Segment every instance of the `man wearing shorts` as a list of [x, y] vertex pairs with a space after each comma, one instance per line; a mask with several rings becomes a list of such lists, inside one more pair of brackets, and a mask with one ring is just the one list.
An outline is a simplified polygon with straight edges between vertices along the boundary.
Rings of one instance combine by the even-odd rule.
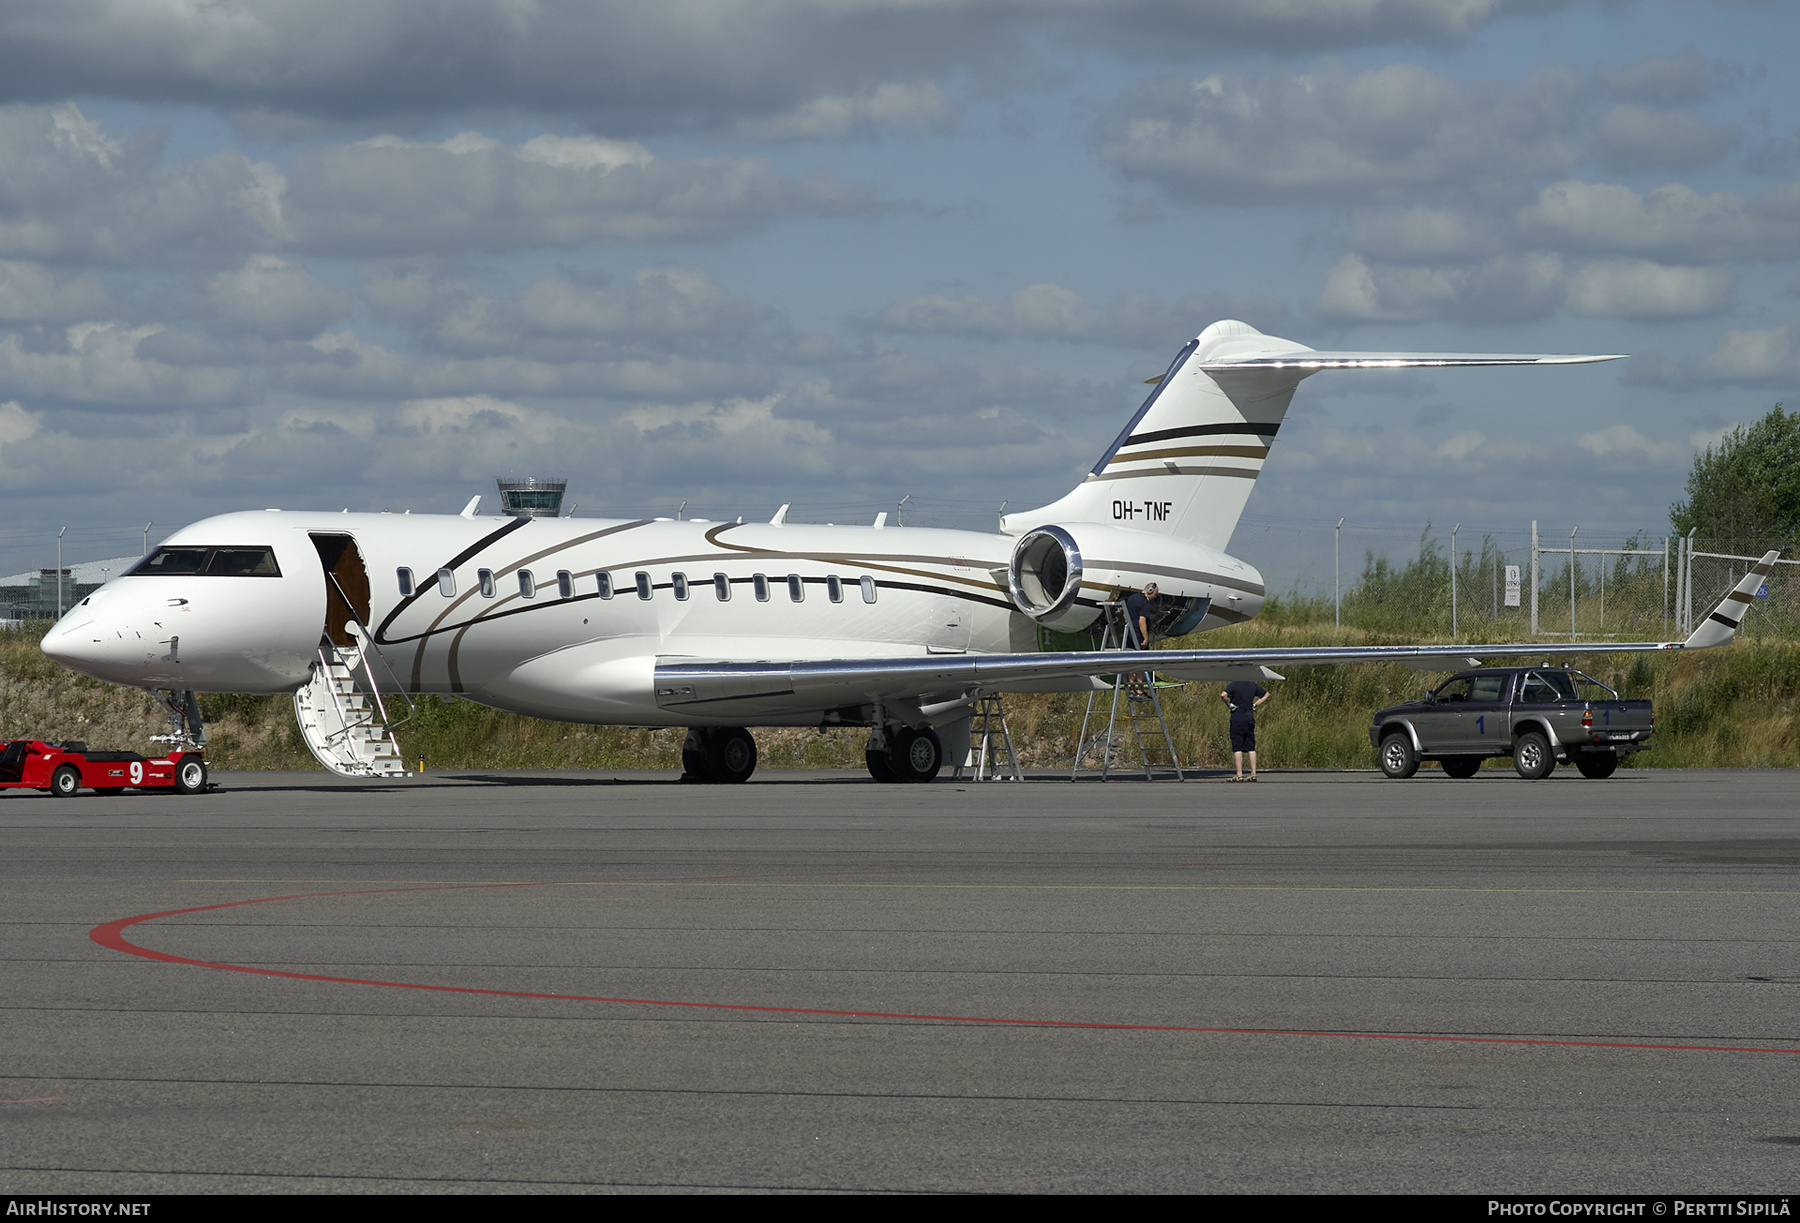
[[[1270, 693], [1252, 680], [1239, 680], [1228, 683], [1220, 695], [1230, 709], [1230, 735], [1236, 769], [1233, 782], [1256, 781], [1257, 763], [1255, 739], [1255, 709], [1269, 699]], [[1249, 754], [1250, 774], [1246, 779], [1243, 769], [1245, 753]]]

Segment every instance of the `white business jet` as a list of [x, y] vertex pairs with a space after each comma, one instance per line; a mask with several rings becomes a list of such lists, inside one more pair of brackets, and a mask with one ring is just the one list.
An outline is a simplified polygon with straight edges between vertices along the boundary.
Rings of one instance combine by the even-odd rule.
[[[340, 774], [375, 776], [403, 771], [382, 723], [401, 694], [446, 693], [527, 715], [582, 723], [690, 727], [684, 762], [702, 780], [742, 782], [756, 767], [751, 726], [869, 726], [869, 770], [883, 781], [929, 781], [946, 755], [962, 759], [976, 698], [1000, 692], [1091, 691], [1121, 670], [1117, 652], [1044, 650], [1045, 634], [1086, 631], [1123, 593], [1158, 583], [1157, 637], [1248, 621], [1265, 600], [1260, 573], [1224, 551], [1299, 382], [1322, 370], [1589, 363], [1613, 356], [1319, 352], [1226, 320], [1209, 326], [1178, 353], [1145, 402], [1080, 484], [1052, 505], [1002, 518], [1002, 534], [911, 528], [787, 524], [784, 508], [767, 523], [507, 517], [401, 515], [264, 511], [219, 515], [181, 530], [137, 566], [80, 602], [42, 640], [49, 657], [98, 679], [171, 693], [164, 705], [193, 714], [192, 692], [293, 693], [301, 729], [321, 763]], [[1277, 678], [1273, 665], [1387, 659], [1451, 671], [1485, 658], [1590, 653], [1592, 645], [1525, 645], [1157, 651], [1156, 670], [1179, 679]], [[1608, 652], [1706, 647], [1730, 641], [1749, 595], [1742, 586], [1685, 642], [1606, 644]], [[1753, 591], [1768, 561], [1745, 578]]]

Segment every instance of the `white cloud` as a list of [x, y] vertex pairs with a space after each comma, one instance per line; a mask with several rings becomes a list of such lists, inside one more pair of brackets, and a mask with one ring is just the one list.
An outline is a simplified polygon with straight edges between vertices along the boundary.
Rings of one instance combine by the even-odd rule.
[[1694, 452], [1689, 445], [1681, 443], [1654, 442], [1646, 438], [1634, 426], [1619, 424], [1596, 431], [1578, 435], [1575, 440], [1577, 447], [1596, 458], [1609, 459], [1618, 458], [1665, 467], [1682, 467], [1691, 461]]
[[1400, 262], [1479, 258], [1499, 253], [1500, 244], [1488, 220], [1474, 213], [1446, 209], [1416, 208], [1397, 213], [1358, 212], [1353, 219], [1351, 245], [1356, 251], [1388, 261]]
[[1180, 200], [1218, 202], [1384, 200], [1429, 189], [1471, 189], [1476, 183], [1560, 172], [1576, 162], [1571, 105], [1577, 82], [1551, 71], [1522, 87], [1465, 87], [1415, 65], [1396, 64], [1355, 76], [1330, 67], [1305, 76], [1241, 79], [1215, 74], [1199, 81], [1165, 80], [1144, 87], [1121, 105], [1103, 127], [1100, 153], [1125, 175], [1154, 182]]
[[1785, 259], [1800, 254], [1800, 183], [1784, 183], [1750, 200], [1728, 191], [1703, 196], [1684, 184], [1672, 183], [1641, 194], [1625, 185], [1564, 181], [1543, 188], [1537, 201], [1520, 212], [1517, 223], [1526, 237], [1564, 249], [1637, 254], [1674, 263]]
[[281, 207], [283, 179], [275, 167], [228, 152], [166, 168], [156, 168], [154, 146], [128, 145], [109, 136], [74, 105], [0, 107], [0, 213], [0, 254], [39, 259], [84, 259], [113, 263], [164, 259], [200, 250], [272, 249], [288, 238]]
[[1566, 303], [1569, 312], [1577, 315], [1650, 320], [1695, 318], [1720, 313], [1729, 304], [1733, 277], [1723, 269], [1696, 267], [1672, 267], [1638, 259], [1593, 262], [1579, 269], [1569, 280]]
[[903, 334], [949, 336], [986, 340], [1023, 339], [1152, 347], [1189, 338], [1206, 325], [1221, 318], [1240, 318], [1259, 326], [1277, 325], [1286, 314], [1284, 305], [1267, 297], [1226, 294], [1191, 295], [1169, 302], [1147, 294], [1127, 295], [1102, 304], [1089, 303], [1074, 291], [1052, 283], [1038, 283], [1016, 291], [997, 302], [973, 296], [918, 295], [884, 307], [869, 323], [878, 330]]
[[575, 117], [612, 132], [737, 125], [747, 119], [828, 128], [849, 103], [964, 72], [983, 79], [1043, 70], [1032, 45], [1046, 37], [1156, 60], [1234, 45], [1264, 53], [1401, 42], [1455, 43], [1508, 12], [1560, 7], [1565, 0], [1204, 0], [1174, 6], [1162, 0], [745, 0], [652, 4], [628, 0], [292, 0], [225, 4], [112, 0], [0, 6], [0, 89], [15, 97], [94, 95], [190, 104], [243, 112], [246, 126], [293, 131], [295, 118], [348, 124], [480, 108]]
[[63, 346], [47, 351], [26, 346], [16, 334], [0, 338], [0, 393], [29, 402], [49, 399], [111, 407], [115, 406], [216, 404], [234, 401], [242, 389], [241, 375], [233, 369], [204, 365], [179, 365], [140, 357], [139, 344], [164, 330], [156, 325], [129, 327], [114, 323], [85, 323], [66, 328]]
[[852, 95], [834, 95], [811, 98], [786, 114], [745, 119], [734, 125], [733, 133], [749, 139], [774, 142], [871, 137], [886, 133], [912, 134], [945, 130], [954, 120], [958, 109], [934, 82], [884, 83]]
[[1562, 299], [1564, 273], [1560, 257], [1547, 254], [1500, 256], [1478, 264], [1443, 267], [1373, 264], [1349, 253], [1330, 271], [1315, 305], [1323, 316], [1348, 322], [1398, 322], [1445, 318], [1466, 321], [1514, 321], [1542, 317], [1554, 311]]
[[9, 322], [37, 322], [52, 323], [99, 317], [109, 308], [109, 295], [98, 278], [90, 274], [59, 273], [34, 262], [0, 260], [0, 319]]
[[1596, 152], [1601, 162], [1609, 167], [1627, 171], [1650, 170], [1686, 171], [1718, 161], [1735, 147], [1740, 139], [1735, 126], [1712, 124], [1689, 112], [1664, 109], [1650, 109], [1633, 103], [1615, 107], [1602, 117], [1597, 127]]
[[1649, 57], [1621, 70], [1602, 64], [1595, 69], [1596, 80], [1606, 89], [1619, 96], [1663, 106], [1690, 104], [1706, 101], [1728, 85], [1736, 74], [1728, 65], [1692, 52]]
[[1634, 361], [1628, 379], [1637, 384], [1680, 388], [1728, 385], [1767, 387], [1785, 391], [1800, 387], [1800, 326], [1791, 325], [1765, 329], [1727, 330], [1708, 355], [1677, 360], [1655, 357]]
[[228, 334], [245, 332], [280, 338], [310, 338], [344, 315], [350, 306], [347, 296], [325, 286], [300, 267], [272, 255], [251, 256], [240, 268], [213, 276], [206, 283], [204, 293], [213, 315], [212, 330]]
[[289, 170], [286, 206], [300, 248], [335, 255], [380, 255], [576, 247], [601, 242], [718, 240], [791, 215], [841, 216], [865, 213], [876, 207], [867, 192], [820, 175], [797, 179], [779, 175], [761, 159], [705, 159], [678, 163], [655, 158], [637, 146], [591, 138], [540, 138], [512, 148], [472, 132], [433, 145], [390, 137], [304, 152]]

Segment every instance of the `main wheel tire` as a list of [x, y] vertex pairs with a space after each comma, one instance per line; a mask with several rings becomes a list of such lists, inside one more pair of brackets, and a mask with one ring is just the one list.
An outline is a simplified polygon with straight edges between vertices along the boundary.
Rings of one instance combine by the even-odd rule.
[[63, 798], [76, 795], [80, 788], [81, 781], [79, 769], [66, 764], [57, 768], [52, 775], [50, 786], [50, 792], [54, 797]]
[[690, 728], [684, 741], [682, 752], [682, 760], [685, 777], [698, 782], [708, 782], [712, 781], [707, 764], [705, 748], [706, 738], [710, 732], [699, 728]]
[[1477, 756], [1455, 756], [1444, 758], [1441, 763], [1444, 772], [1450, 777], [1456, 779], [1471, 779], [1478, 773], [1482, 764], [1482, 758]]
[[175, 777], [175, 788], [178, 793], [185, 795], [200, 794], [207, 786], [207, 769], [203, 760], [189, 756], [184, 758], [177, 767]]
[[1380, 766], [1385, 775], [1392, 779], [1409, 779], [1417, 772], [1419, 765], [1418, 755], [1406, 733], [1400, 732], [1387, 735], [1382, 741], [1379, 750]]
[[943, 755], [942, 744], [933, 728], [927, 727], [920, 730], [905, 729], [890, 737], [889, 755], [889, 767], [897, 779], [908, 782], [931, 782], [942, 767]]
[[755, 770], [758, 758], [755, 742], [750, 732], [742, 728], [723, 728], [712, 730], [707, 737], [704, 750], [706, 770], [710, 780], [724, 784], [735, 784], [745, 782]]
[[1555, 757], [1545, 736], [1538, 732], [1532, 731], [1520, 736], [1514, 746], [1514, 765], [1519, 775], [1528, 780], [1538, 780], [1549, 776], [1556, 766]]
[[1575, 763], [1578, 770], [1585, 779], [1605, 779], [1613, 775], [1618, 766], [1618, 755], [1608, 752], [1594, 752], [1577, 754]]
[[886, 749], [869, 749], [864, 753], [868, 770], [875, 781], [883, 783], [890, 783], [898, 780], [893, 774]]

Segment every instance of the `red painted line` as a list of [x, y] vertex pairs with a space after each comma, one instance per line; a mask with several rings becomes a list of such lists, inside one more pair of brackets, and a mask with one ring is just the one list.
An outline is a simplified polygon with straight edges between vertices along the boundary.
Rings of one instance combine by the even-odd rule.
[[293, 900], [445, 890], [556, 886], [548, 881], [498, 884], [442, 885], [299, 894], [218, 903], [127, 917], [97, 926], [89, 932], [91, 940], [110, 950], [161, 962], [269, 977], [342, 984], [471, 995], [687, 1009], [1005, 1026], [1207, 1034], [1360, 1039], [1428, 1042], [1669, 1051], [1800, 1054], [1800, 1047], [1767, 1047], [1536, 1038], [1519, 1038], [1402, 1033], [1215, 1027], [853, 1010], [565, 994], [417, 983], [303, 973], [185, 957], [144, 947], [125, 938], [124, 931], [134, 925], [162, 918]]

